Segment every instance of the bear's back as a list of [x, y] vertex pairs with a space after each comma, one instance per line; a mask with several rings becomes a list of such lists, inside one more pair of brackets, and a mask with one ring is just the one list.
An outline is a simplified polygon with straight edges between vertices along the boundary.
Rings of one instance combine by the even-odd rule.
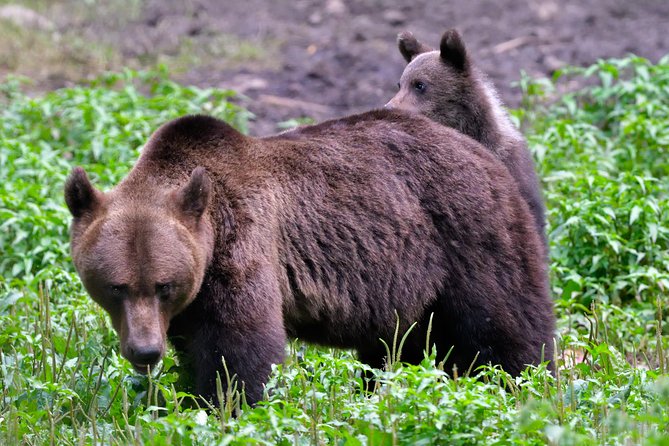
[[[270, 152], [266, 155], [274, 158], [274, 169], [286, 168], [285, 174], [295, 180], [301, 175], [317, 175], [323, 172], [340, 172], [352, 176], [372, 176], [379, 182], [401, 182], [407, 185], [416, 196], [438, 183], [442, 189], [461, 190], [461, 195], [481, 198], [481, 186], [493, 189], [509, 189], [512, 195], [515, 187], [504, 165], [479, 143], [451, 128], [445, 127], [423, 116], [399, 110], [387, 110], [383, 109], [324, 122], [317, 125], [303, 127], [260, 140], [267, 143], [263, 147]], [[493, 178], [497, 185], [485, 182]]]
[[[361, 321], [385, 321], [380, 326], [393, 327], [394, 309], [406, 320], [414, 320], [425, 305], [425, 296], [434, 296], [450, 274], [464, 275], [466, 270], [490, 263], [490, 270], [498, 269], [494, 262], [506, 262], [504, 256], [514, 256], [519, 243], [534, 246], [526, 209], [506, 168], [486, 150], [468, 137], [421, 116], [398, 111], [380, 110], [301, 128], [264, 139], [263, 164], [273, 171], [271, 177], [279, 189], [277, 219], [280, 230], [279, 254], [283, 264], [289, 265], [285, 279], [295, 298], [287, 303], [286, 322], [289, 331], [306, 340], [349, 347], [372, 329]], [[454, 264], [452, 249], [469, 254]], [[482, 245], [487, 250], [498, 250], [495, 255], [480, 254]], [[517, 227], [518, 234], [508, 234], [507, 226]], [[255, 221], [268, 217], [265, 213], [254, 216]], [[372, 317], [359, 317], [363, 314], [376, 314]], [[519, 216], [510, 209], [519, 209]], [[319, 338], [326, 332], [329, 338]]]

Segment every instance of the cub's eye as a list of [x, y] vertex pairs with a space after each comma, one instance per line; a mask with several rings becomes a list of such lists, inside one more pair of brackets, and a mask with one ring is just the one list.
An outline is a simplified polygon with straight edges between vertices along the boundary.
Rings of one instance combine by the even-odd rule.
[[426, 84], [423, 82], [419, 81], [415, 81], [413, 84], [414, 89], [421, 93], [423, 93], [426, 89]]
[[401, 85], [398, 81], [397, 86], [398, 90], [402, 89], [401, 88]]
[[171, 296], [172, 290], [172, 285], [169, 283], [158, 283], [155, 287], [156, 291], [156, 295], [161, 299], [163, 300], [167, 300]]
[[112, 296], [112, 297], [120, 299], [126, 296], [128, 288], [127, 285], [109, 285], [108, 287], [109, 291]]

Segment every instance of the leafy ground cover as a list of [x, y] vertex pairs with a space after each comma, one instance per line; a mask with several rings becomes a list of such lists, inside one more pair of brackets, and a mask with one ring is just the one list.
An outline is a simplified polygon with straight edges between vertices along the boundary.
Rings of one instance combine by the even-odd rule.
[[[34, 99], [22, 94], [17, 80], [0, 85], [0, 332], [0, 444], [347, 444], [356, 445], [433, 444], [669, 444], [669, 308], [669, 183], [669, 59], [652, 66], [641, 58], [603, 61], [587, 69], [569, 69], [552, 82], [522, 79], [527, 104], [514, 115], [524, 127], [543, 179], [549, 212], [553, 287], [559, 319], [558, 372], [552, 377], [543, 367], [531, 368], [515, 379], [494, 368], [459, 372], [450, 379], [430, 355], [421, 366], [389, 365], [386, 370], [372, 370], [378, 384], [372, 393], [363, 392], [368, 367], [356, 361], [350, 352], [316, 348], [293, 342], [286, 363], [276, 366], [267, 388], [267, 398], [255, 408], [246, 407], [242, 396], [230, 392], [226, 405], [210, 413], [197, 407], [178, 381], [178, 366], [170, 354], [152, 377], [138, 377], [118, 353], [118, 341], [105, 314], [86, 295], [69, 260], [67, 227], [69, 217], [62, 198], [62, 184], [73, 165], [83, 165], [99, 187], [109, 188], [126, 174], [151, 131], [166, 120], [188, 113], [204, 112], [223, 118], [244, 131], [249, 115], [229, 102], [233, 92], [180, 86], [170, 81], [164, 71], [107, 75], [86, 86], [59, 90]], [[590, 87], [558, 96], [556, 91], [573, 76], [590, 78]]]

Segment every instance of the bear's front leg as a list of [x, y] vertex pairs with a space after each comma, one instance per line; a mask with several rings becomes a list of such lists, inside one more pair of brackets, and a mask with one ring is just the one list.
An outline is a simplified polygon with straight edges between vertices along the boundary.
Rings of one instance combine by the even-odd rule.
[[191, 344], [190, 356], [193, 360], [192, 365], [194, 373], [196, 393], [211, 402], [218, 404], [216, 379], [220, 376], [223, 392], [228, 388], [226, 369], [230, 377], [236, 379], [237, 390], [244, 390], [246, 399], [249, 404], [254, 404], [262, 398], [264, 386], [271, 371], [271, 365], [283, 362], [286, 340], [282, 325], [271, 320], [257, 321], [250, 327], [231, 326], [213, 321], [208, 321], [200, 325]]
[[285, 353], [286, 335], [283, 322], [281, 294], [271, 280], [272, 274], [266, 271], [256, 270], [244, 276], [246, 281], [242, 284], [216, 279], [222, 275], [211, 275], [205, 281], [196, 299], [180, 314], [172, 320], [169, 332], [170, 339], [183, 363], [192, 374], [196, 394], [213, 403], [218, 403], [216, 380], [220, 376], [224, 394], [227, 389], [226, 367], [230, 377], [235, 377], [238, 390], [244, 390], [247, 403], [254, 404], [262, 398], [264, 386], [271, 371], [271, 365], [283, 361]]

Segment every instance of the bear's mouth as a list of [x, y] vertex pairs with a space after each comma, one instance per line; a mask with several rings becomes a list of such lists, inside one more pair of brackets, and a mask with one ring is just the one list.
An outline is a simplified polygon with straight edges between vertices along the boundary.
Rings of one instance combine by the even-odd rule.
[[151, 371], [155, 370], [156, 367], [155, 367], [157, 363], [153, 364], [148, 364], [132, 363], [131, 361], [131, 364], [136, 372], [137, 372], [143, 375], [146, 375]]

